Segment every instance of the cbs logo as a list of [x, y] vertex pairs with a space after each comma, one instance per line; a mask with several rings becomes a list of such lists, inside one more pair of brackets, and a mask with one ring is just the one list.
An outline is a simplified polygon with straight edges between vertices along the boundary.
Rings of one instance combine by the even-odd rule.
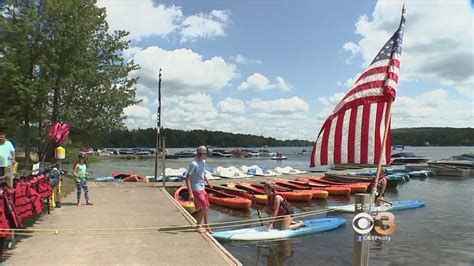
[[380, 212], [374, 217], [367, 213], [360, 213], [355, 216], [352, 222], [353, 228], [357, 233], [361, 234], [365, 234], [370, 233], [373, 228], [377, 234], [383, 235], [387, 235], [392, 234], [396, 231], [395, 217], [392, 213], [388, 212]]

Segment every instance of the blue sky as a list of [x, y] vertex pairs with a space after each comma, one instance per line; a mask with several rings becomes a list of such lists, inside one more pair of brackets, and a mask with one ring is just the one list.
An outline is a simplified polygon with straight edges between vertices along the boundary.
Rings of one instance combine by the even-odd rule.
[[312, 1], [115, 1], [98, 1], [99, 6], [106, 7], [110, 28], [130, 31], [131, 48], [123, 55], [141, 65], [141, 69], [130, 74], [139, 77], [137, 96], [142, 102], [124, 110], [128, 128], [153, 127], [156, 123], [156, 92], [158, 68], [163, 68], [163, 123], [165, 127], [180, 129], [203, 129], [271, 136], [280, 139], [314, 139], [325, 119], [350, 86], [359, 73], [363, 71], [398, 26], [402, 4], [406, 2], [407, 18], [401, 62], [400, 83], [393, 109], [392, 128], [430, 126], [473, 127], [473, 50], [472, 45], [473, 13], [470, 1]]

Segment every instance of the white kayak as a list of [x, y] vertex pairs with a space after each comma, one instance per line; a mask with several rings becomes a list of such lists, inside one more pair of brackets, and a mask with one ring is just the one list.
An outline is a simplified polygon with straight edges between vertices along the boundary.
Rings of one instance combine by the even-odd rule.
[[343, 226], [347, 219], [339, 218], [316, 218], [314, 219], [309, 219], [303, 220], [306, 226], [295, 229], [279, 230], [276, 229], [268, 230], [268, 226], [263, 226], [241, 229], [225, 231], [216, 232], [212, 234], [216, 239], [225, 240], [237, 240], [241, 241], [264, 240], [268, 240], [283, 239], [319, 233], [333, 230]]
[[[386, 203], [380, 206], [371, 209], [375, 212], [391, 211], [408, 209], [412, 209], [421, 207], [425, 205], [425, 201], [413, 200], [407, 200], [403, 201], [394, 201], [391, 205]], [[342, 212], [347, 212], [354, 213], [355, 211], [355, 206], [354, 204], [350, 204], [348, 205], [336, 206], [332, 206], [326, 207], [329, 209]]]

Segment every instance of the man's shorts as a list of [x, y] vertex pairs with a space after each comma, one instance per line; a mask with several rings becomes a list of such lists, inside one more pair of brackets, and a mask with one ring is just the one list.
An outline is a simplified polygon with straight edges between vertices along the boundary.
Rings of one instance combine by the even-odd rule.
[[194, 191], [192, 192], [194, 197], [194, 203], [196, 210], [199, 210], [205, 208], [209, 208], [210, 204], [209, 205], [208, 195], [205, 190], [201, 190], [199, 191]]

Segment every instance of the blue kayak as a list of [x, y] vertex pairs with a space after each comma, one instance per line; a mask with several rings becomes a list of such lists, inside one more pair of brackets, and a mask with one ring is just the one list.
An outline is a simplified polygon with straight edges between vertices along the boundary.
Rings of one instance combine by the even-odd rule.
[[[379, 211], [377, 212], [386, 211], [392, 211], [399, 210], [412, 209], [421, 207], [425, 206], [425, 202], [424, 201], [416, 200], [406, 200], [402, 201], [393, 201], [392, 205], [385, 203], [381, 206], [375, 208], [373, 211]], [[333, 206], [329, 206], [326, 208], [333, 210], [343, 212], [355, 212], [355, 205], [353, 204], [348, 204], [350, 205]]]
[[279, 230], [276, 229], [268, 230], [268, 226], [263, 226], [241, 229], [225, 231], [216, 232], [211, 235], [217, 239], [224, 240], [239, 240], [243, 241], [256, 240], [266, 240], [283, 239], [308, 235], [334, 230], [345, 224], [346, 219], [338, 218], [317, 218], [313, 219], [309, 219], [303, 220], [306, 226], [295, 229]]

